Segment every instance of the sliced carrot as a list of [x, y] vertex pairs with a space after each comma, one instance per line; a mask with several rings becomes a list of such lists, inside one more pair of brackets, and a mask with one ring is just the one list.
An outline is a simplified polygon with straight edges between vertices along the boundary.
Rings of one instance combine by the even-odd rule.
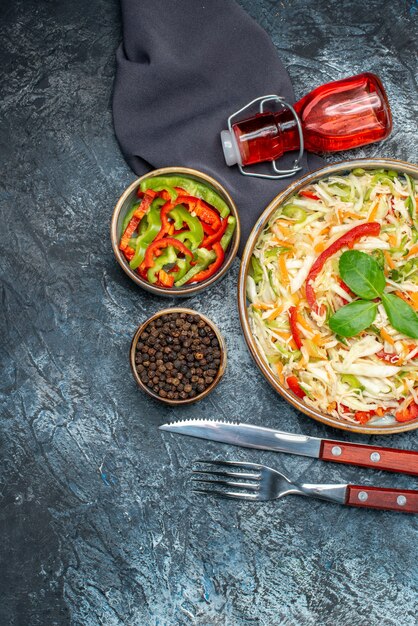
[[283, 310], [283, 306], [282, 306], [275, 308], [270, 315], [266, 318], [268, 321], [272, 321], [273, 320], [281, 314]]
[[408, 292], [408, 295], [412, 302], [414, 310], [418, 310], [418, 292]]
[[379, 208], [379, 199], [377, 199], [374, 204], [371, 210], [367, 219], [368, 222], [374, 222]]
[[409, 251], [407, 255], [406, 254], [406, 258], [408, 258], [412, 256], [417, 253], [418, 253], [418, 244], [415, 244]]
[[279, 380], [281, 384], [284, 384], [283, 365], [281, 362], [277, 362], [276, 364], [276, 368]]
[[275, 224], [277, 227], [285, 237], [288, 237], [290, 232], [292, 232], [288, 224], [278, 221], [276, 221]]
[[384, 253], [385, 259], [388, 265], [391, 269], [393, 269], [397, 266], [396, 265], [391, 256], [387, 250], [384, 250]]
[[330, 229], [330, 225], [328, 225], [324, 227], [324, 228], [319, 231], [318, 235], [321, 236], [325, 234], [328, 234]]
[[253, 303], [252, 305], [254, 309], [268, 311], [272, 309], [272, 305], [268, 305], [264, 303]]
[[391, 247], [393, 248], [397, 247], [398, 243], [398, 238], [396, 237], [398, 236], [391, 233], [389, 234], [388, 235], [388, 240]]
[[290, 248], [293, 247], [294, 241], [290, 240], [283, 240], [276, 237], [274, 239], [275, 243], [276, 243], [281, 246]]
[[386, 330], [382, 328], [380, 331], [380, 333], [381, 337], [391, 345], [394, 345], [395, 343], [394, 339], [391, 336]]
[[290, 280], [286, 264], [286, 255], [282, 254], [280, 254], [278, 259], [278, 263], [281, 276], [281, 279], [284, 286], [288, 286], [290, 281]]
[[313, 332], [313, 329], [305, 319], [302, 314], [298, 311], [297, 314], [297, 321], [301, 327], [311, 333]]
[[327, 246], [327, 243], [323, 241], [318, 243], [314, 246], [314, 250], [316, 254], [319, 254], [323, 252]]
[[313, 349], [309, 341], [307, 340], [308, 341], [304, 341], [303, 344], [305, 348], [308, 355], [309, 356], [315, 358], [319, 357], [318, 356], [318, 351]]
[[397, 296], [403, 300], [408, 304], [410, 304], [408, 296], [402, 292], [398, 290], [394, 292]]
[[344, 219], [349, 218], [355, 219], [357, 220], [362, 217], [361, 216], [360, 214], [351, 212], [349, 211], [343, 211], [342, 214]]

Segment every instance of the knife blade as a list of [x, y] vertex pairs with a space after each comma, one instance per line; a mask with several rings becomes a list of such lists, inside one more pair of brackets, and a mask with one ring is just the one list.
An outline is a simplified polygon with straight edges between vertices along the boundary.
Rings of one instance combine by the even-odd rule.
[[324, 439], [303, 435], [289, 433], [269, 428], [244, 423], [202, 419], [188, 419], [161, 425], [158, 429], [175, 434], [181, 434], [237, 446], [294, 454], [330, 461], [370, 468], [414, 475], [418, 476], [418, 451], [382, 447], [335, 440]]

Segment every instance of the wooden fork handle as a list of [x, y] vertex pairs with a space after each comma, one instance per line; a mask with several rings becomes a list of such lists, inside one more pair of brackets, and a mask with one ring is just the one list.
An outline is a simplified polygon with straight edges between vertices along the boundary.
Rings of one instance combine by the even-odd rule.
[[418, 490], [405, 490], [355, 485], [348, 485], [346, 495], [346, 504], [354, 506], [377, 509], [398, 511], [412, 513], [418, 513]]
[[323, 460], [349, 464], [364, 467], [418, 476], [418, 452], [416, 451], [357, 444], [347, 442], [327, 440], [322, 440], [321, 443], [319, 458]]

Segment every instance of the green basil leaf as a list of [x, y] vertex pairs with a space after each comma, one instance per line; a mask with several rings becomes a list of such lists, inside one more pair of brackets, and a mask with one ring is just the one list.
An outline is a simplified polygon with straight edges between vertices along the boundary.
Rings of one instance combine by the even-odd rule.
[[413, 338], [418, 338], [418, 315], [405, 301], [393, 294], [386, 293], [382, 295], [382, 302], [390, 322], [395, 329], [407, 336]]
[[386, 283], [385, 276], [377, 261], [369, 255], [363, 252], [355, 250], [349, 250], [342, 254], [339, 261], [339, 270], [342, 279], [355, 294], [366, 300], [371, 300], [382, 295]]
[[376, 317], [377, 309], [377, 303], [364, 300], [356, 300], [342, 307], [332, 315], [329, 321], [329, 325], [332, 331], [338, 335], [345, 337], [351, 337], [357, 334], [371, 325]]

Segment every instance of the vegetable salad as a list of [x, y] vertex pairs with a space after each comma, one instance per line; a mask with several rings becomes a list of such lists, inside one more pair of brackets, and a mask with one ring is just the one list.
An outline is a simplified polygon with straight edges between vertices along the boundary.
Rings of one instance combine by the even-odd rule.
[[254, 249], [247, 281], [248, 310], [252, 331], [262, 355], [280, 382], [312, 407], [342, 420], [357, 423], [407, 422], [418, 418], [418, 183], [408, 175], [392, 171], [355, 169], [349, 174], [331, 176], [307, 187], [287, 200], [273, 215], [259, 237]]

